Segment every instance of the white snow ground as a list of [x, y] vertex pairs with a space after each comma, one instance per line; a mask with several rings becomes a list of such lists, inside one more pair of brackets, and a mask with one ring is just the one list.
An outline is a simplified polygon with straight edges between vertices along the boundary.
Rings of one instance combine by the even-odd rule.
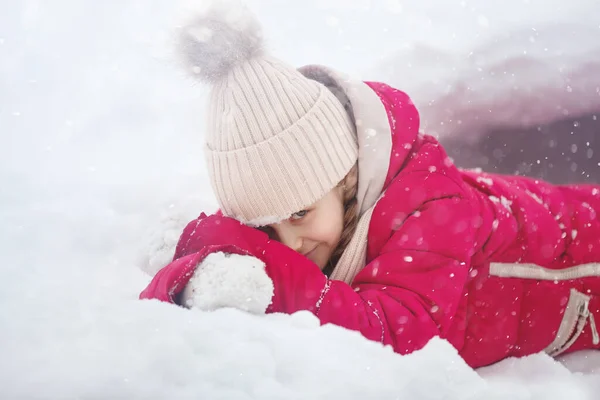
[[[600, 353], [580, 353], [561, 363], [541, 354], [518, 360], [509, 360], [474, 373], [445, 341], [434, 340], [423, 350], [403, 358], [353, 333], [331, 326], [319, 327], [315, 318], [305, 313], [255, 317], [231, 309], [210, 313], [185, 310], [157, 302], [137, 301], [138, 293], [150, 279], [148, 274], [166, 260], [183, 221], [215, 206], [203, 168], [201, 128], [205, 89], [192, 84], [170, 60], [168, 34], [174, 23], [175, 5], [168, 2], [133, 0], [109, 0], [102, 2], [68, 0], [0, 2], [0, 246], [4, 260], [0, 269], [0, 399], [127, 399], [196, 398], [219, 399], [368, 399], [597, 399], [600, 395]], [[600, 32], [598, 5], [593, 1], [524, 0], [486, 1], [424, 0], [417, 2], [346, 0], [291, 2], [253, 0], [275, 53], [294, 64], [325, 63], [350, 72], [374, 71], [400, 50], [423, 43], [459, 58], [497, 34], [545, 26], [585, 25], [591, 34]], [[422, 72], [411, 75], [411, 94], [418, 99], [427, 99], [426, 82], [433, 82], [433, 93], [442, 93], [455, 79], [438, 73], [426, 55], [421, 58]], [[582, 39], [560, 44], [567, 49], [590, 44]], [[587, 49], [592, 47], [584, 47], [575, 62], [586, 65]]]

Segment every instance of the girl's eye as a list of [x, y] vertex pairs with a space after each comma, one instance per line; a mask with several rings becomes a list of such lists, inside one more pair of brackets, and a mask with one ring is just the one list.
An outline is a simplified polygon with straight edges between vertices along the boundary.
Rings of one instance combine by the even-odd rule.
[[293, 214], [292, 213], [291, 219], [293, 220], [297, 220], [301, 219], [307, 215], [308, 211], [309, 210], [304, 210], [297, 212]]

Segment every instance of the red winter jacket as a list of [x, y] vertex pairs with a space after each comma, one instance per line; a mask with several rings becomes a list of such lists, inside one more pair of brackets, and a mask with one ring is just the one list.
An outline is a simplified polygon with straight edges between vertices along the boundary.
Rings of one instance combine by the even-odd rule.
[[[580, 349], [600, 348], [596, 322], [600, 320], [600, 216], [600, 186], [553, 186], [544, 182], [515, 176], [502, 176], [457, 170], [435, 138], [419, 133], [419, 114], [406, 94], [381, 83], [361, 84], [376, 95], [377, 101], [357, 106], [350, 95], [355, 119], [369, 122], [369, 116], [385, 115], [385, 128], [378, 124], [377, 135], [387, 135], [387, 147], [376, 141], [377, 157], [367, 158], [371, 164], [359, 164], [359, 175], [379, 181], [376, 192], [362, 191], [363, 210], [373, 206], [368, 232], [366, 264], [349, 284], [335, 280], [328, 280], [312, 262], [282, 245], [271, 241], [261, 232], [220, 216], [202, 217], [188, 225], [181, 238], [172, 264], [160, 271], [140, 297], [174, 302], [199, 263], [210, 252], [221, 251], [253, 255], [263, 261], [274, 286], [274, 294], [267, 312], [312, 311], [321, 321], [360, 331], [365, 337], [393, 346], [395, 351], [404, 354], [422, 348], [434, 335], [448, 339], [471, 367], [485, 366], [510, 356], [521, 356], [542, 351], [555, 355]], [[333, 73], [319, 67], [306, 75], [329, 85], [348, 85]]]

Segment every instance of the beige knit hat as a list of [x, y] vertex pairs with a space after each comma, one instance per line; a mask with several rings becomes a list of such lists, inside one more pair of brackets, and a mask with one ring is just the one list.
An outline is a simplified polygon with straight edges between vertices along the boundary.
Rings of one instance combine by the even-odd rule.
[[358, 147], [354, 124], [341, 102], [322, 84], [306, 78], [295, 69], [264, 53], [260, 26], [247, 10], [213, 7], [195, 16], [181, 31], [179, 47], [190, 70], [196, 77], [212, 85], [208, 111], [205, 153], [211, 183], [223, 213], [251, 226], [260, 226], [278, 222], [318, 201], [340, 182], [357, 161]]

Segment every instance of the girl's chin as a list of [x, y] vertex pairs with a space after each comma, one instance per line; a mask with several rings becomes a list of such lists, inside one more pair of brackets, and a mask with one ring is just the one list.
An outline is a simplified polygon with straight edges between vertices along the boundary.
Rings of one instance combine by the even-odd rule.
[[326, 267], [329, 260], [331, 254], [327, 252], [327, 248], [322, 245], [319, 245], [304, 256], [313, 262], [322, 270]]
[[322, 270], [326, 267], [328, 260], [329, 259], [322, 254], [316, 254], [312, 257], [307, 257], [312, 261]]
[[309, 258], [309, 260], [310, 260], [314, 263], [321, 269], [323, 269], [323, 266], [321, 262], [317, 259], [313, 258]]

